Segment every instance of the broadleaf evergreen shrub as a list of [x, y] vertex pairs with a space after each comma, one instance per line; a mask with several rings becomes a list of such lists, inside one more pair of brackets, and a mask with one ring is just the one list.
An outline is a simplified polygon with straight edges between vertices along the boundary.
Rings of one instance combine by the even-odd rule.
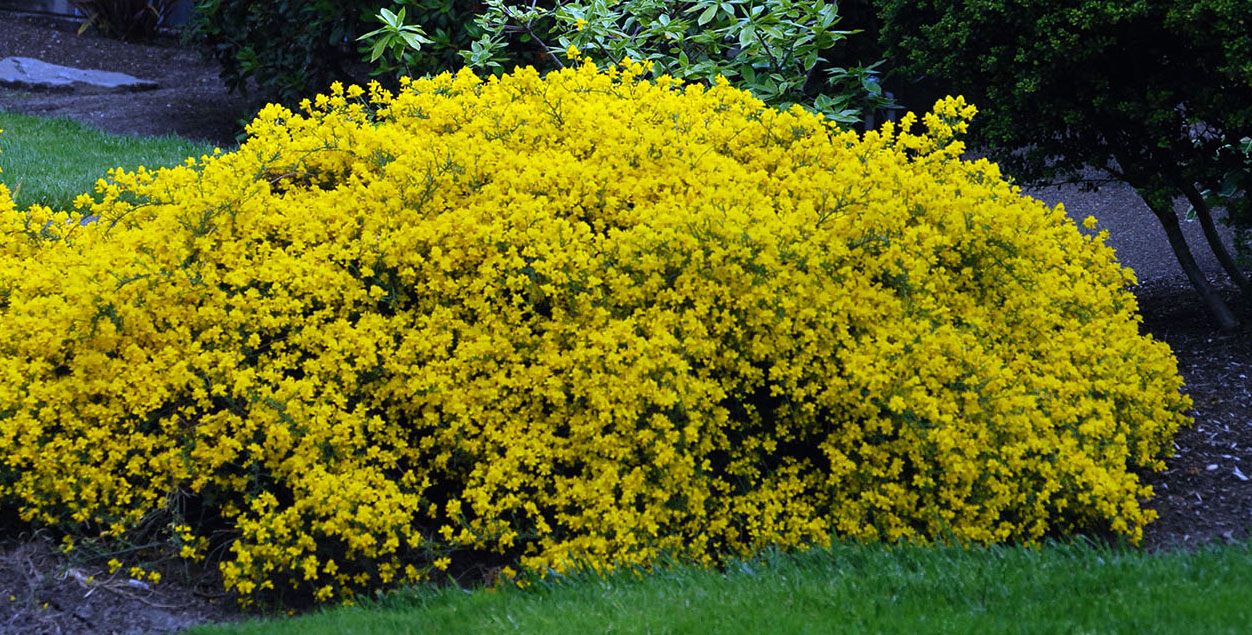
[[845, 30], [839, 1], [754, 0], [747, 2], [631, 0], [610, 2], [576, 0], [516, 6], [499, 0], [485, 0], [485, 9], [474, 19], [482, 35], [462, 54], [471, 69], [501, 73], [519, 62], [543, 68], [563, 68], [568, 51], [605, 66], [630, 60], [652, 64], [654, 76], [667, 75], [689, 82], [699, 81], [709, 85], [722, 75], [767, 103], [785, 109], [794, 104], [813, 109], [845, 125], [862, 122], [863, 115], [891, 104], [881, 91], [875, 69], [877, 61], [864, 66], [846, 57], [834, 58], [831, 53], [847, 48], [844, 41], [856, 31]]
[[1100, 237], [1083, 237], [1062, 210], [1022, 196], [988, 161], [962, 161], [960, 135], [974, 111], [959, 98], [944, 100], [929, 114], [859, 136], [804, 110], [777, 111], [721, 79], [710, 87], [647, 79], [641, 63], [600, 71], [588, 64], [541, 76], [531, 68], [484, 80], [467, 71], [413, 82], [398, 93], [338, 87], [294, 112], [274, 105], [261, 112], [240, 149], [168, 170], [113, 173], [74, 216], [0, 202], [0, 503], [82, 541], [165, 537], [194, 559], [221, 547], [224, 582], [247, 598], [293, 588], [321, 600], [428, 577], [481, 551], [497, 551], [531, 569], [647, 564], [663, 554], [701, 562], [772, 546], [793, 547], [837, 539], [1024, 541], [1073, 530], [1108, 529], [1137, 540], [1153, 516], [1135, 469], [1159, 468], [1188, 406], [1169, 348], [1139, 333], [1132, 279]]
[[[253, 85], [265, 96], [289, 105], [314, 92], [325, 91], [331, 82], [351, 79], [352, 66], [360, 62], [357, 37], [377, 27], [374, 17], [380, 8], [392, 6], [388, 0], [353, 2], [345, 0], [277, 0], [270, 2], [246, 2], [239, 0], [197, 0], [187, 38], [208, 49], [221, 68], [221, 75], [229, 89], [246, 91]], [[473, 33], [473, 17], [480, 4], [476, 2], [440, 2], [436, 0], [411, 0], [406, 3], [409, 18], [427, 29], [437, 45], [410, 60], [410, 71], [417, 73], [438, 73], [460, 59], [454, 48], [466, 44]]]
[[[475, 19], [483, 4], [475, 2], [454, 3], [443, 0], [398, 0], [391, 4], [396, 11], [391, 15], [404, 25], [401, 30], [409, 29], [420, 36], [406, 43], [402, 37], [379, 35], [379, 30], [364, 34], [358, 39], [366, 41], [360, 50], [374, 69], [370, 72], [382, 81], [397, 80], [402, 76], [417, 77], [459, 69], [463, 64], [462, 50], [468, 50], [482, 33]], [[372, 26], [388, 25], [381, 10], [387, 10], [385, 5], [375, 17]], [[390, 45], [381, 50], [375, 47], [383, 40], [389, 41]], [[382, 34], [391, 29], [381, 29]]]

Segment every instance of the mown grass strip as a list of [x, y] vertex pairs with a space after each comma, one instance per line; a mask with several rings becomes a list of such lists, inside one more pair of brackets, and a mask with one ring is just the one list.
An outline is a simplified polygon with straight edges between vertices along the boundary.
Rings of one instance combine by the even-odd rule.
[[46, 119], [5, 112], [0, 113], [0, 168], [0, 181], [15, 193], [15, 201], [20, 210], [37, 202], [59, 210], [71, 209], [73, 200], [80, 194], [92, 191], [97, 180], [104, 177], [109, 169], [120, 167], [131, 170], [141, 165], [153, 169], [181, 164], [188, 157], [196, 157], [212, 152], [212, 147], [172, 136], [143, 138], [108, 134], [67, 119]]
[[825, 633], [829, 632], [1030, 633], [1116, 632], [1137, 633], [1244, 633], [1252, 621], [1252, 544], [1235, 545], [1184, 552], [1148, 553], [1073, 543], [1040, 548], [1004, 547], [969, 549], [838, 545], [831, 549], [792, 555], [770, 554], [729, 567], [725, 572], [679, 566], [639, 577], [627, 572], [602, 579], [589, 574], [539, 582], [526, 589], [508, 588], [500, 590], [423, 589], [395, 595], [367, 606], [327, 610], [297, 618], [193, 629], [196, 634], [446, 633], [515, 632], [544, 633], [624, 632], [629, 633]]

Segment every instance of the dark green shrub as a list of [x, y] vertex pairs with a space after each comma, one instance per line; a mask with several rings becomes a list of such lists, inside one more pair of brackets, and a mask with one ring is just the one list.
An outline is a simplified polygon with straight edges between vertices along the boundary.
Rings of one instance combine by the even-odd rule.
[[501, 72], [516, 64], [534, 64], [542, 70], [563, 67], [569, 58], [582, 57], [606, 67], [628, 59], [650, 63], [654, 76], [667, 75], [686, 81], [697, 81], [710, 85], [722, 75], [767, 103], [785, 110], [795, 103], [813, 109], [844, 125], [860, 122], [864, 113], [886, 105], [877, 82], [874, 59], [866, 65], [855, 65], [850, 57], [832, 57], [855, 31], [846, 29], [841, 10], [845, 3], [821, 0], [803, 3], [781, 0], [664, 2], [659, 0], [601, 1], [575, 0], [516, 6], [491, 1], [475, 21], [484, 33], [464, 55], [471, 68]]
[[143, 41], [153, 38], [168, 15], [174, 0], [72, 0], [72, 4], [86, 16], [79, 32], [80, 34], [91, 26], [95, 26], [104, 35], [125, 41]]
[[[472, 42], [482, 34], [482, 30], [475, 22], [476, 13], [484, 8], [482, 2], [449, 2], [445, 0], [397, 0], [391, 8], [400, 13], [402, 22], [409, 23], [420, 30], [430, 43], [418, 49], [406, 47], [400, 55], [385, 55], [370, 60], [375, 66], [373, 73], [383, 81], [405, 75], [416, 77], [460, 68], [464, 64], [460, 51], [470, 49]], [[370, 50], [375, 40], [366, 37], [367, 43], [362, 49], [363, 54], [369, 51], [371, 59], [375, 57]]]
[[1252, 133], [1252, 31], [1246, 21], [1252, 14], [1252, 0], [1159, 0], [1124, 3], [1089, 0], [1042, 2], [1003, 0], [957, 3], [940, 0], [879, 0], [877, 4], [888, 54], [903, 74], [927, 76], [978, 105], [984, 115], [972, 130], [974, 142], [988, 148], [1007, 170], [1023, 181], [1080, 180], [1087, 165], [1103, 171], [1102, 179], [1126, 182], [1137, 189], [1162, 224], [1183, 268], [1221, 326], [1234, 327], [1236, 319], [1201, 274], [1180, 230], [1173, 200], [1182, 195], [1195, 205], [1210, 246], [1232, 279], [1248, 293], [1252, 287], [1221, 244], [1202, 191], [1219, 187], [1231, 169], [1231, 154], [1220, 149]]
[[290, 101], [307, 92], [327, 84], [332, 78], [347, 78], [343, 63], [356, 55], [354, 49], [346, 43], [358, 28], [362, 11], [380, 3], [361, 3], [342, 0], [280, 0], [262, 3], [233, 0], [199, 0], [188, 35], [207, 47], [221, 67], [221, 77], [230, 89], [247, 91], [249, 79], [264, 93], [284, 101]]
[[[366, 71], [352, 72], [362, 62], [356, 37], [378, 26], [373, 17], [380, 9], [394, 4], [385, 0], [354, 2], [343, 0], [278, 0], [271, 2], [246, 2], [239, 0], [198, 0], [189, 31], [189, 38], [206, 47], [221, 66], [223, 79], [229, 88], [247, 91], [250, 83], [266, 97], [291, 104], [310, 93], [325, 89], [334, 80], [360, 80]], [[473, 11], [479, 7], [477, 2], [443, 2], [435, 0], [418, 0], [407, 3], [410, 18], [425, 28], [439, 46], [419, 56], [413, 69], [416, 74], [452, 69], [459, 65], [460, 56], [454, 52], [469, 41], [464, 29], [472, 27]]]

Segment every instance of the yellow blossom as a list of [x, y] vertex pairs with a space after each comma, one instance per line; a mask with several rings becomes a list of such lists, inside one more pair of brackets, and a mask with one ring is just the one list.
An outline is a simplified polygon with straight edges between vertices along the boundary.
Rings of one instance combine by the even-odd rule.
[[[1062, 210], [1021, 195], [990, 162], [964, 160], [960, 137], [976, 110], [958, 97], [940, 100], [932, 111], [865, 134], [843, 131], [805, 110], [776, 111], [723, 79], [689, 86], [629, 61], [606, 70], [587, 64], [542, 75], [529, 67], [486, 79], [467, 71], [402, 82], [399, 92], [338, 86], [292, 110], [270, 104], [251, 122], [243, 146], [164, 170], [115, 171], [69, 213], [0, 202], [0, 455], [6, 462], [0, 500], [24, 520], [64, 528], [105, 528], [102, 541], [127, 541], [161, 526], [184, 558], [217, 555], [224, 584], [245, 599], [293, 589], [321, 601], [344, 600], [451, 566], [446, 554], [475, 550], [522, 554], [501, 574], [646, 566], [671, 555], [705, 564], [771, 546], [798, 547], [843, 539], [1026, 543], [1076, 528], [1106, 528], [1136, 541], [1153, 517], [1139, 473], [1161, 467], [1189, 406], [1169, 347], [1140, 334], [1129, 273], [1099, 235], [1084, 237]], [[188, 496], [206, 506], [207, 527], [176, 517]]]

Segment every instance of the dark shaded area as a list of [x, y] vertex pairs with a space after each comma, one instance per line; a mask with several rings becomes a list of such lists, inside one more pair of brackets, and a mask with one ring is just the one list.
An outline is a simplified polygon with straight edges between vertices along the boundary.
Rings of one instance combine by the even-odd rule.
[[70, 118], [111, 133], [150, 136], [172, 134], [225, 147], [234, 146], [243, 121], [250, 120], [261, 104], [228, 92], [218, 77], [218, 67], [194, 49], [182, 46], [176, 37], [163, 36], [147, 44], [129, 44], [87, 33], [77, 36], [75, 24], [0, 11], [0, 59], [12, 56], [32, 57], [50, 63], [79, 68], [120, 72], [159, 83], [158, 89], [123, 96], [72, 92], [30, 92], [0, 89], [0, 110], [40, 116]]
[[214, 574], [184, 568], [176, 562], [162, 569], [162, 580], [156, 585], [130, 578], [125, 568], [110, 575], [106, 566], [96, 563], [85, 565], [69, 561], [52, 542], [40, 536], [20, 536], [0, 543], [0, 632], [8, 634], [45, 634], [64, 633], [109, 635], [175, 633], [199, 624], [240, 620], [243, 616], [233, 596], [222, 592], [220, 581]]
[[[1148, 527], [1145, 545], [1151, 549], [1193, 546], [1209, 542], [1247, 540], [1252, 526], [1252, 479], [1252, 450], [1252, 330], [1219, 335], [1179, 269], [1167, 246], [1153, 234], [1154, 220], [1108, 225], [1124, 262], [1133, 262], [1146, 282], [1138, 288], [1145, 330], [1172, 346], [1194, 404], [1195, 426], [1177, 435], [1177, 451], [1164, 472], [1145, 476], [1157, 493], [1149, 505], [1160, 513], [1160, 519]], [[168, 37], [146, 45], [126, 44], [89, 35], [77, 36], [71, 26], [0, 12], [0, 57], [25, 56], [63, 65], [117, 71], [160, 82], [158, 90], [134, 94], [27, 93], [0, 90], [0, 109], [42, 116], [69, 117], [112, 133], [147, 135], [175, 134], [228, 147], [234, 144], [241, 124], [259, 105], [225, 91], [215, 65]], [[0, 633], [174, 633], [198, 623], [236, 619], [241, 615], [232, 598], [222, 593], [213, 571], [191, 571], [175, 560], [164, 569], [161, 584], [148, 587], [132, 582], [124, 570], [110, 576], [101, 562], [80, 563], [66, 558], [52, 541], [38, 535], [0, 535]], [[1093, 193], [1072, 189], [1060, 194], [1073, 214], [1094, 214], [1103, 221], [1141, 212], [1142, 203], [1130, 192], [1115, 190]], [[490, 580], [496, 567], [466, 572], [468, 578]], [[1244, 324], [1252, 324], [1252, 315], [1244, 315]], [[1233, 290], [1219, 288], [1229, 299]]]
[[[1144, 330], [1169, 344], [1177, 357], [1180, 371], [1193, 402], [1194, 426], [1179, 432], [1175, 439], [1176, 452], [1164, 472], [1147, 475], [1145, 480], [1155, 488], [1155, 498], [1147, 505], [1158, 511], [1160, 518], [1147, 527], [1145, 545], [1149, 548], [1188, 547], [1214, 541], [1248, 540], [1252, 528], [1252, 333], [1246, 325], [1252, 322], [1252, 311], [1244, 311], [1240, 317], [1245, 325], [1239, 333], [1220, 333], [1213, 328], [1211, 320], [1183, 277], [1144, 282], [1135, 292], [1139, 298]], [[1229, 300], [1234, 298], [1233, 288], [1214, 284]], [[1166, 249], [1162, 257], [1173, 257]]]

